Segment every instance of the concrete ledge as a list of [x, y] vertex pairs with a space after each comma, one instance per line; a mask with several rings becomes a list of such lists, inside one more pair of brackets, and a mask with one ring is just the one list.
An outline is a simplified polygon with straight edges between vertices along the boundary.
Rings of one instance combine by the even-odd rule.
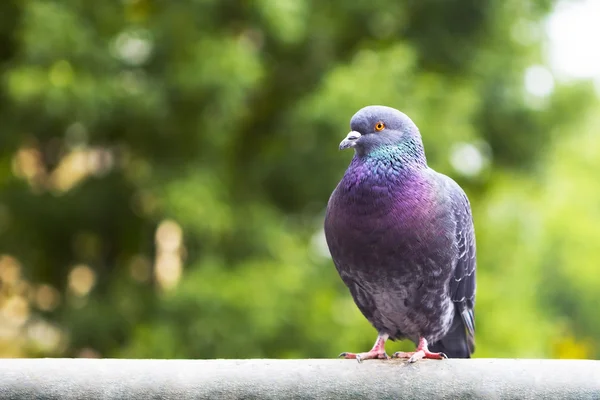
[[521, 360], [499, 359], [446, 360], [441, 361], [423, 360], [411, 365], [399, 360], [369, 360], [360, 364], [353, 360], [318, 359], [300, 360], [166, 360], [68, 359], [0, 359], [0, 399], [241, 399], [385, 399], [471, 399], [600, 399], [600, 361], [582, 360]]

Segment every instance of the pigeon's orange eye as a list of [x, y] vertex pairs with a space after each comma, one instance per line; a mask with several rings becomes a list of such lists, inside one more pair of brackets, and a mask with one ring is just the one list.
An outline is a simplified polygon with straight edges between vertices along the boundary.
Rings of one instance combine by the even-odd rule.
[[378, 122], [375, 126], [375, 130], [378, 131], [382, 131], [385, 127], [384, 123], [382, 122]]

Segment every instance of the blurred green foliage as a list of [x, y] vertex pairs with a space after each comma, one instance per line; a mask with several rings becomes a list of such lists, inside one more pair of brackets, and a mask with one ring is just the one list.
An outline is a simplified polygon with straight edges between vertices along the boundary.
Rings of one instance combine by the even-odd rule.
[[[544, 18], [552, 11], [553, 1], [491, 0], [372, 0], [368, 1], [222, 0], [129, 0], [91, 3], [81, 0], [4, 0], [0, 10], [0, 356], [163, 357], [201, 358], [260, 357], [334, 357], [342, 351], [366, 350], [376, 334], [356, 308], [329, 259], [322, 233], [323, 208], [352, 155], [336, 151], [353, 112], [368, 104], [387, 104], [410, 114], [422, 131], [430, 166], [455, 178], [467, 190], [474, 208], [478, 245], [477, 357], [600, 357], [598, 310], [600, 242], [600, 190], [595, 172], [600, 168], [599, 120], [591, 111], [599, 102], [588, 82], [555, 83], [549, 95], [535, 96], [525, 90], [524, 75], [529, 66], [543, 64]], [[388, 350], [412, 348], [410, 343], [390, 344]]]

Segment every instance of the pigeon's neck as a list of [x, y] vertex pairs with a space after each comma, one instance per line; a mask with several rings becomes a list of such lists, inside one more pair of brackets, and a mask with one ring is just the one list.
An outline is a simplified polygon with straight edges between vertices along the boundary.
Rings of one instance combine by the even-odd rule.
[[413, 169], [426, 168], [427, 164], [423, 144], [420, 137], [413, 136], [405, 138], [400, 143], [381, 146], [374, 148], [366, 149], [359, 147], [356, 148], [356, 156], [366, 164], [373, 164], [393, 162], [398, 168], [408, 170]]
[[395, 148], [383, 148], [363, 156], [356, 153], [342, 181], [342, 188], [356, 195], [360, 193], [369, 192], [369, 196], [394, 196], [395, 192], [405, 191], [408, 186], [422, 179], [424, 170], [428, 168], [424, 158], [416, 158], [408, 155]]
[[388, 180], [393, 180], [406, 178], [418, 171], [428, 168], [422, 142], [415, 138], [406, 140], [397, 145], [382, 146], [367, 153], [363, 153], [357, 151], [351, 165], [359, 174], [363, 174]]

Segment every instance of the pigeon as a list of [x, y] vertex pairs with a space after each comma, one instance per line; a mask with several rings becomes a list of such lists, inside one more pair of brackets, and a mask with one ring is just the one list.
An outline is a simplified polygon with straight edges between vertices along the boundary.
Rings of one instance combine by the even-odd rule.
[[476, 286], [476, 241], [470, 203], [464, 191], [454, 180], [428, 167], [419, 129], [407, 115], [396, 109], [384, 106], [368, 106], [361, 109], [350, 119], [350, 131], [339, 146], [340, 150], [353, 148], [355, 155], [329, 200], [324, 223], [325, 237], [334, 265], [360, 311], [378, 332], [377, 340], [370, 351], [361, 353], [342, 353], [340, 357], [361, 361], [367, 359], [389, 359], [384, 347], [387, 340], [411, 340], [416, 346], [415, 352], [394, 352], [394, 358], [407, 358], [410, 363], [422, 359], [470, 358], [475, 349], [475, 333], [474, 310]]

